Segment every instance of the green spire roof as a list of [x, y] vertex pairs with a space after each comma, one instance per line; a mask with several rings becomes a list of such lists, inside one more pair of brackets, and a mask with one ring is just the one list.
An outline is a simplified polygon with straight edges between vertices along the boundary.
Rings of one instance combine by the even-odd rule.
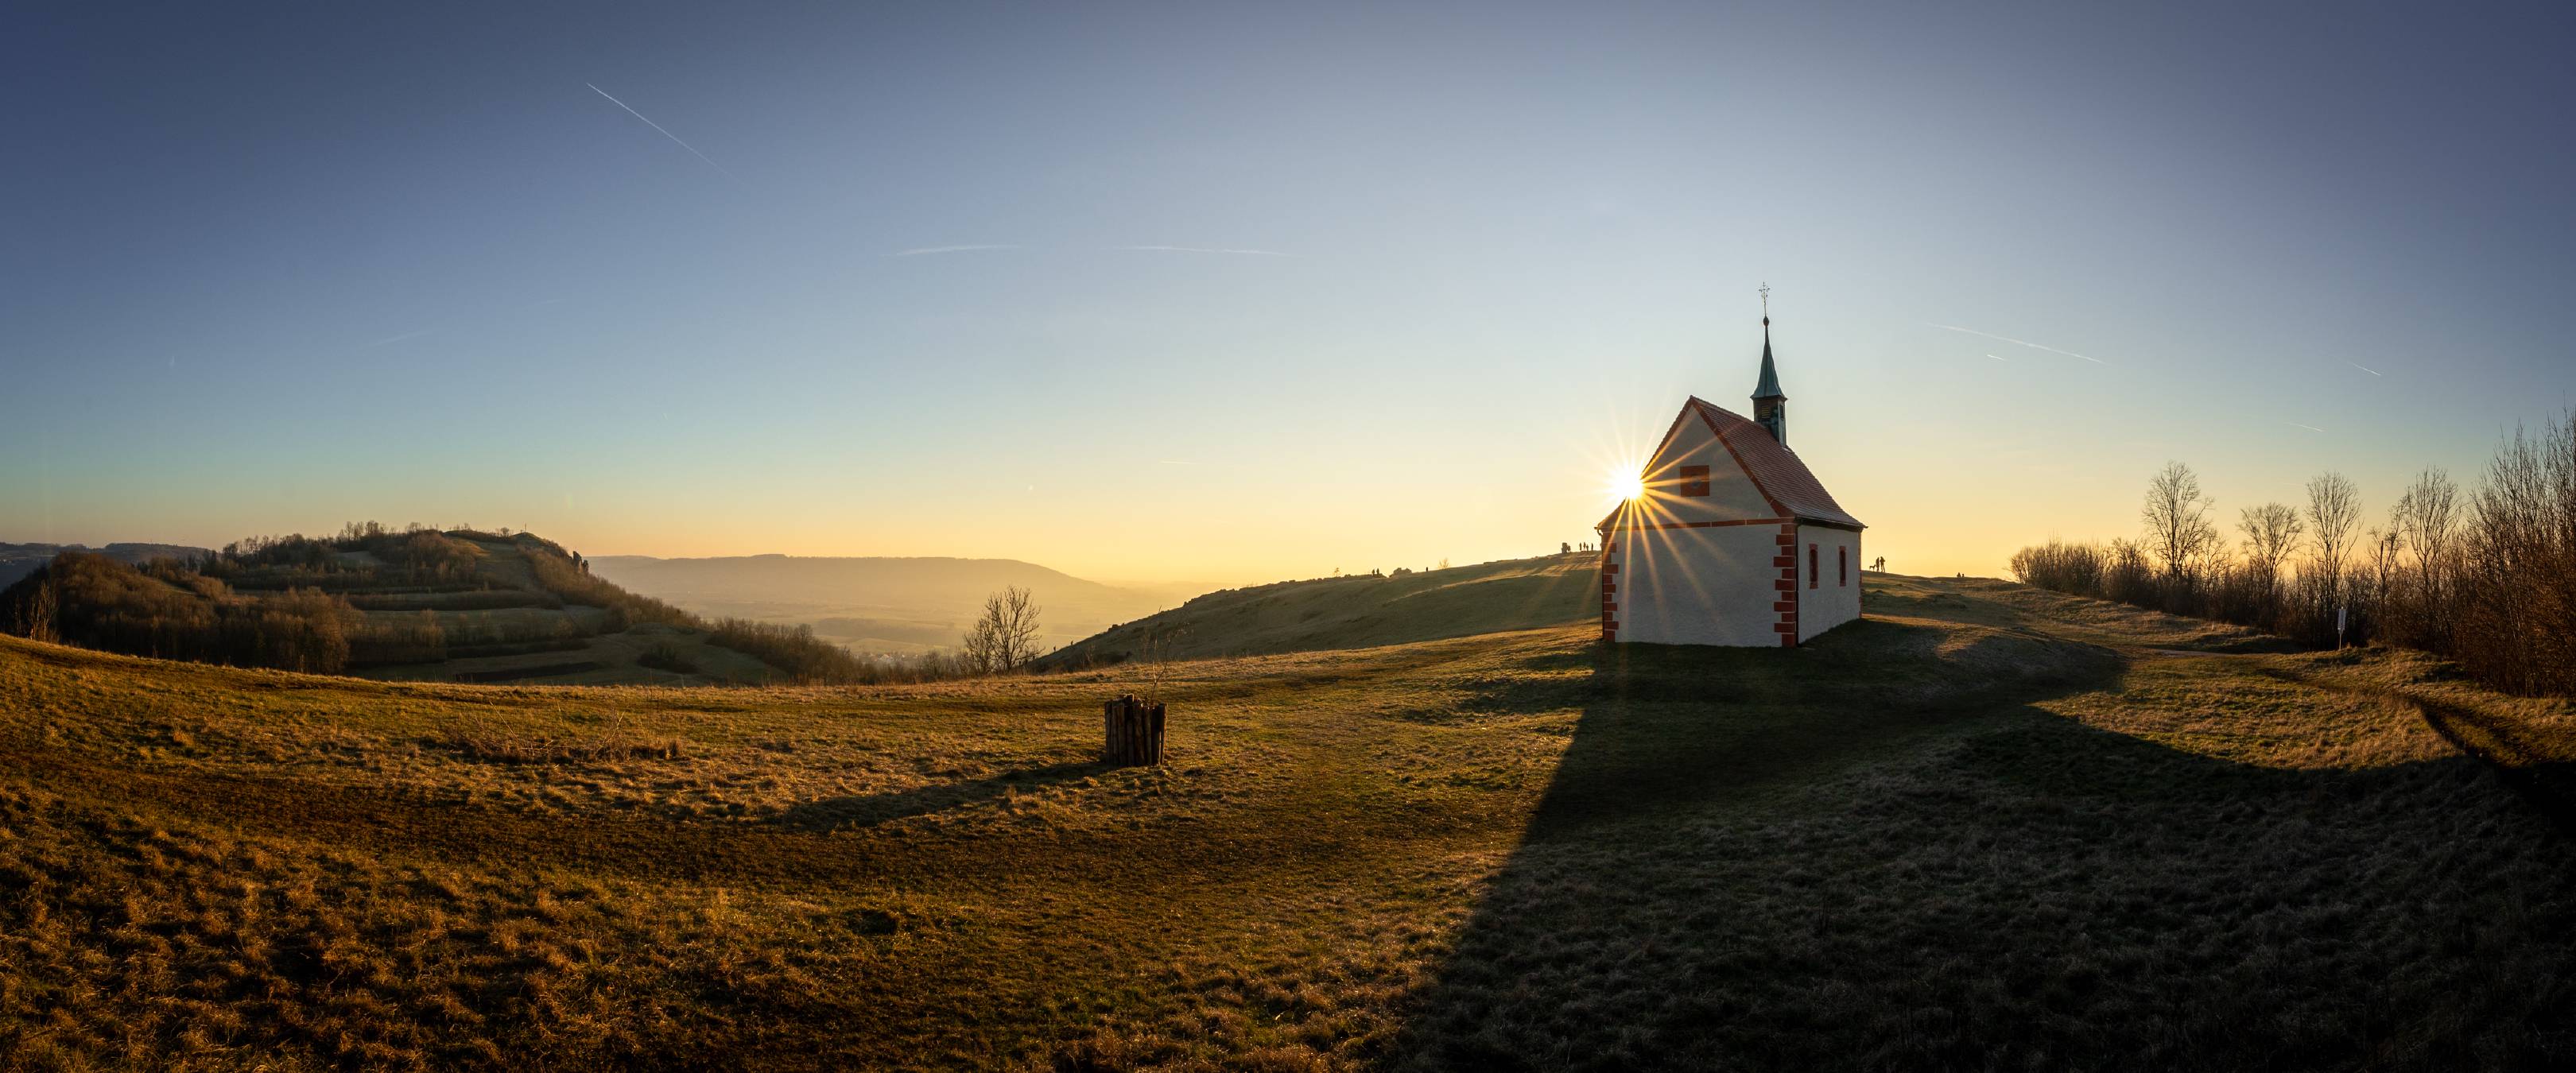
[[1759, 381], [1751, 398], [1755, 399], [1776, 398], [1785, 398], [1777, 377], [1769, 336], [1769, 321], [1767, 315], [1763, 319], [1765, 336]]

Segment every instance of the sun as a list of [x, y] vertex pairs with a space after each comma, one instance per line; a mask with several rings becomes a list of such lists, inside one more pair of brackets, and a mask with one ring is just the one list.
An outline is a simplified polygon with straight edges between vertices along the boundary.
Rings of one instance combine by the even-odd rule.
[[1614, 466], [1607, 477], [1606, 490], [1623, 503], [1644, 497], [1645, 491], [1642, 469], [1632, 465]]

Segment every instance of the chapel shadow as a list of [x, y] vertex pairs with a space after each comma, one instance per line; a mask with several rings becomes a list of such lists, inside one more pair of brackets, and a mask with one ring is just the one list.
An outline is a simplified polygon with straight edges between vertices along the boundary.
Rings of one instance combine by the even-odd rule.
[[[1397, 1069], [2324, 1068], [2530, 1064], [2567, 1043], [2576, 988], [2559, 969], [2576, 951], [2545, 914], [2576, 908], [2568, 843], [2507, 802], [2497, 816], [2446, 813], [2492, 775], [2467, 756], [2362, 770], [2291, 770], [2245, 765], [2095, 728], [2035, 706], [2055, 696], [2117, 687], [2127, 661], [2107, 649], [2003, 634], [1941, 649], [1935, 627], [1864, 620], [1789, 652], [1617, 645], [1532, 660], [1555, 684], [1503, 686], [1497, 704], [1579, 706], [1580, 721], [1520, 845], [1498, 873], [1392, 1046]], [[2463, 855], [2497, 863], [2500, 890], [2461, 883], [2440, 863]]]

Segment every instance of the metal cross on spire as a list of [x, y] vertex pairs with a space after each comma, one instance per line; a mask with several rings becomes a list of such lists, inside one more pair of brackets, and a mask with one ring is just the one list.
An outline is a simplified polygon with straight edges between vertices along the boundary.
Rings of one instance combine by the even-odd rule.
[[1766, 281], [1758, 288], [1758, 292], [1761, 296], [1764, 320], [1767, 325], [1767, 299], [1770, 289]]

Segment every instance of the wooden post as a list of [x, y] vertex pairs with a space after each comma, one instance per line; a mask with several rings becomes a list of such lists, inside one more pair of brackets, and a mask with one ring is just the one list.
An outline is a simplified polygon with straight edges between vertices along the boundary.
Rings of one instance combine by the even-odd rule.
[[1149, 704], [1131, 694], [1104, 703], [1104, 760], [1113, 765], [1160, 766], [1164, 757], [1165, 705], [1158, 703]]

